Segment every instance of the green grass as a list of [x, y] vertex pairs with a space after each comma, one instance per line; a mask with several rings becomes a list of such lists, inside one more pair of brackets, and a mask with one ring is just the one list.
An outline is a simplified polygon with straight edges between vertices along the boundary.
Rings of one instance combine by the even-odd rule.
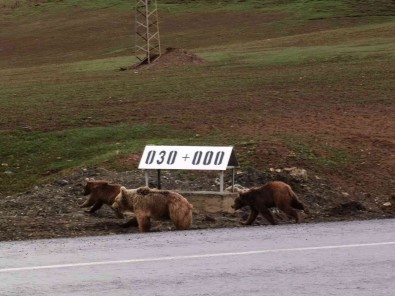
[[247, 54], [253, 56], [254, 60], [260, 61], [261, 60], [266, 63], [277, 62], [305, 63], [306, 58], [322, 57], [323, 60], [327, 59], [336, 58], [343, 54], [348, 55], [348, 57], [358, 59], [366, 57], [369, 58], [377, 56], [381, 56], [385, 59], [393, 59], [395, 54], [394, 49], [395, 38], [393, 32], [395, 29], [395, 25], [393, 21], [389, 21], [384, 23], [363, 25], [347, 28], [335, 28], [323, 31], [300, 34], [288, 36], [280, 36], [276, 38], [263, 39], [240, 43], [236, 43], [224, 46], [215, 46], [207, 48], [209, 52], [203, 54], [207, 59], [215, 61], [226, 61], [245, 56]]
[[250, 65], [254, 67], [259, 66], [266, 66], [280, 64], [296, 64], [301, 65], [331, 62], [346, 62], [355, 61], [355, 62], [367, 60], [387, 60], [395, 58], [395, 54], [393, 44], [388, 43], [384, 44], [359, 45], [343, 46], [345, 45], [331, 46], [292, 47], [286, 47], [269, 50], [260, 51], [260, 52], [224, 54], [206, 54], [207, 59], [215, 62], [228, 63], [236, 60], [239, 62], [232, 65], [239, 66], [241, 61], [245, 65]]
[[296, 160], [311, 166], [317, 167], [323, 170], [335, 172], [343, 170], [359, 161], [360, 157], [348, 149], [336, 147], [318, 138], [296, 133], [291, 134], [283, 133], [274, 133], [273, 136], [280, 139], [290, 149], [291, 153]]
[[25, 131], [0, 133], [0, 158], [2, 162], [0, 169], [0, 192], [8, 193], [17, 188], [22, 188], [43, 182], [49, 176], [78, 167], [85, 166], [93, 166], [110, 162], [115, 162], [111, 165], [116, 166], [115, 160], [131, 153], [141, 152], [146, 144], [161, 144], [174, 145], [191, 141], [189, 132], [176, 131], [164, 126], [147, 125], [99, 127], [75, 129], [52, 132], [34, 132]]

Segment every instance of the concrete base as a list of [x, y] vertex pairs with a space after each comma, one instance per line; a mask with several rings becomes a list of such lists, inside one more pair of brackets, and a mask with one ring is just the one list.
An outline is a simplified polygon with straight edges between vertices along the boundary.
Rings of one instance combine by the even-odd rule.
[[188, 201], [194, 206], [193, 212], [196, 213], [206, 212], [213, 213], [221, 212], [234, 213], [234, 210], [230, 207], [233, 205], [234, 201], [238, 194], [237, 193], [225, 192], [221, 193], [219, 192], [201, 191], [195, 192], [178, 192], [183, 196], [188, 199]]

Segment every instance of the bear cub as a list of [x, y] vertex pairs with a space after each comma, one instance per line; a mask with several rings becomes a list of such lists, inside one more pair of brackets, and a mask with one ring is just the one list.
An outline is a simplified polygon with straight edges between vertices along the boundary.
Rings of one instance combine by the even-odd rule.
[[[85, 196], [90, 195], [84, 203], [80, 205], [80, 208], [88, 207], [93, 206], [89, 209], [84, 212], [93, 213], [102, 207], [103, 204], [112, 205], [117, 195], [119, 195], [121, 191], [121, 185], [117, 184], [110, 184], [110, 182], [105, 180], [96, 180], [87, 178], [85, 179], [86, 183], [84, 189], [83, 195]], [[116, 213], [119, 218], [123, 218], [123, 215], [119, 213]]]

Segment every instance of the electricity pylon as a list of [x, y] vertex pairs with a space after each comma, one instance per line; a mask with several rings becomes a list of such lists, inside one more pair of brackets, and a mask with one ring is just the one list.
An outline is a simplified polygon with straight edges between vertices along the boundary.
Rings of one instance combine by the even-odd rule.
[[157, 6], [156, 0], [137, 0], [135, 10], [135, 55], [138, 60], [140, 60], [140, 63], [150, 64], [160, 57], [161, 53], [160, 43], [159, 28]]

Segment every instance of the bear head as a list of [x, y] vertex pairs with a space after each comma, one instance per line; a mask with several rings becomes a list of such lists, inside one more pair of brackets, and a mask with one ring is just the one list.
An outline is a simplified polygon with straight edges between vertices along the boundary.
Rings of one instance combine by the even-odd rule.
[[235, 198], [234, 203], [231, 207], [235, 210], [237, 210], [242, 208], [245, 206], [251, 205], [253, 203], [254, 197], [250, 190], [242, 190], [244, 191], [239, 191], [239, 196]]
[[133, 211], [133, 197], [136, 195], [137, 189], [126, 189], [126, 188], [122, 186], [120, 192], [115, 198], [113, 203], [110, 207], [117, 213], [123, 213], [127, 211]]
[[234, 203], [231, 207], [235, 210], [238, 210], [245, 206], [244, 202], [243, 201], [240, 197], [236, 197], [238, 198], [235, 198]]

